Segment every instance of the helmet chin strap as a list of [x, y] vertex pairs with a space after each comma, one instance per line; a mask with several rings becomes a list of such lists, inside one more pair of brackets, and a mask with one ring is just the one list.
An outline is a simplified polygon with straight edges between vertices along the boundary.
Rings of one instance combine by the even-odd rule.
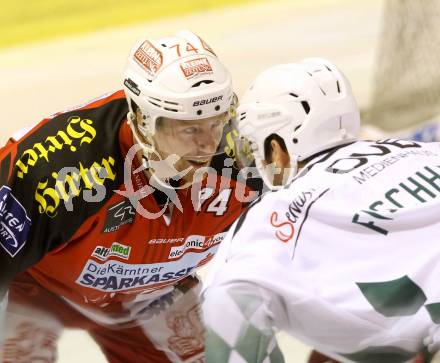
[[141, 140], [141, 138], [139, 134], [138, 129], [136, 126], [136, 114], [131, 111], [129, 111], [127, 115], [128, 125], [129, 125], [132, 132], [135, 140], [138, 145], [142, 148], [143, 158], [145, 157], [148, 161], [148, 156], [155, 152], [155, 148], [153, 145], [153, 140], [150, 138], [149, 142], [151, 142], [151, 145], [147, 144]]
[[290, 156], [291, 162], [291, 167], [290, 167], [288, 176], [286, 179], [285, 185], [287, 185], [298, 175], [301, 170], [301, 169], [299, 166], [299, 159], [298, 155], [292, 155]]

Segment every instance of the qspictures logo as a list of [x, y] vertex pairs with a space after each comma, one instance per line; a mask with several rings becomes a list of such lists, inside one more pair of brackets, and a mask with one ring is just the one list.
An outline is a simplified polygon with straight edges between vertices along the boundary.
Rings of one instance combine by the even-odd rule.
[[10, 188], [6, 186], [2, 186], [0, 189], [0, 245], [11, 257], [15, 257], [17, 253], [21, 250], [26, 243], [27, 238], [31, 224], [31, 220], [28, 216], [24, 207], [20, 203], [12, 194]]

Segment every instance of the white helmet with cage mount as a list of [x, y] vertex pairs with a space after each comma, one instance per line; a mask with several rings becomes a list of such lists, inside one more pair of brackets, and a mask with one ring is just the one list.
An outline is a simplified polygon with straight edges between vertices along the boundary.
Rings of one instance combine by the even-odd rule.
[[282, 186], [274, 184], [270, 178], [271, 174], [266, 159], [269, 137], [275, 135], [283, 140], [290, 159], [290, 165], [283, 178], [283, 184], [289, 183], [298, 171], [298, 163], [326, 149], [353, 141], [358, 138], [360, 123], [359, 111], [348, 80], [331, 62], [320, 58], [309, 58], [297, 63], [278, 65], [270, 68], [260, 74], [246, 92], [237, 111], [238, 125], [240, 138], [237, 142], [237, 154], [242, 160], [247, 158], [247, 162], [255, 160], [256, 166], [266, 184], [273, 190]]
[[[229, 112], [233, 99], [232, 82], [230, 74], [207, 43], [195, 34], [183, 29], [171, 37], [167, 37], [155, 40], [142, 39], [132, 48], [124, 74], [124, 90], [127, 98], [129, 109], [128, 119], [137, 142], [143, 147], [145, 157], [148, 158], [148, 154], [155, 151], [154, 136], [157, 130], [157, 122], [160, 117], [178, 120], [202, 120]], [[142, 116], [141, 120], [135, 116], [138, 109]]]

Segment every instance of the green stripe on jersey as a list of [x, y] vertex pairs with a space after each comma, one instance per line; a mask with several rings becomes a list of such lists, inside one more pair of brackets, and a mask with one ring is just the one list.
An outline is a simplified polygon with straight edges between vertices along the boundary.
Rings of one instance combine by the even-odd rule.
[[406, 316], [415, 314], [423, 305], [427, 299], [421, 288], [407, 276], [394, 280], [382, 282], [356, 283], [364, 296], [377, 312], [387, 317]]

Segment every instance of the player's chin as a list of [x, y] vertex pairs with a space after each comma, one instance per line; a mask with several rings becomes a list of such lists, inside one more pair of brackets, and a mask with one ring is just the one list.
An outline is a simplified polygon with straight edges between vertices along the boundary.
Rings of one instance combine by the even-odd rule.
[[186, 163], [185, 169], [186, 169], [191, 166], [191, 170], [188, 172], [186, 174], [183, 178], [186, 184], [190, 184], [199, 183], [206, 177], [206, 173], [203, 171], [205, 170], [210, 166], [211, 160], [202, 162], [196, 161], [198, 162], [193, 162], [186, 160], [185, 165]]

